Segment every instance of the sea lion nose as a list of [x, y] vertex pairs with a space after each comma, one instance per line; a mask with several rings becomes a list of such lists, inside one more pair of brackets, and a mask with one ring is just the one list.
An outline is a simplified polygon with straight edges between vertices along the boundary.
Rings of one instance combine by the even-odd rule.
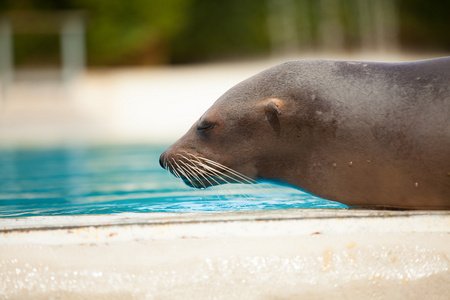
[[164, 153], [162, 154], [161, 155], [159, 159], [160, 166], [164, 169], [166, 168], [164, 160]]

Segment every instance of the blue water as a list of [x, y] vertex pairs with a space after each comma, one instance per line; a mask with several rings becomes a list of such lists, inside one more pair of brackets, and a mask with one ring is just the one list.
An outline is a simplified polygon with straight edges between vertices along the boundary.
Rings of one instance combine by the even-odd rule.
[[225, 211], [300, 208], [345, 208], [345, 205], [315, 197], [292, 188], [273, 186], [267, 184], [245, 185], [232, 184], [200, 190], [193, 189], [186, 186], [179, 180], [170, 175], [158, 165], [158, 157], [167, 147], [147, 146], [125, 146], [91, 147], [70, 146], [65, 148], [49, 149], [0, 149], [0, 217], [13, 217], [55, 215], [108, 214], [126, 212], [181, 212], [204, 211]]

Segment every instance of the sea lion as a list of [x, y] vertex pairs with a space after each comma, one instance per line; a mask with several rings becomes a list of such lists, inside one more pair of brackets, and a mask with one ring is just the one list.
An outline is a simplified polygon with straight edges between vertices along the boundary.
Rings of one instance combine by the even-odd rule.
[[450, 209], [450, 57], [403, 63], [384, 63], [326, 60], [306, 60], [286, 62], [266, 70], [234, 86], [216, 101], [186, 134], [161, 155], [160, 164], [192, 187], [201, 188], [229, 182], [251, 182], [259, 180], [269, 180], [295, 187], [315, 195], [352, 206], [413, 209]]

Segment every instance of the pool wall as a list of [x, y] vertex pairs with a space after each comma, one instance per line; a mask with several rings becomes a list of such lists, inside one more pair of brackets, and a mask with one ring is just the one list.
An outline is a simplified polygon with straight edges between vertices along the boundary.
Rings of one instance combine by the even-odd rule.
[[164, 213], [22, 218], [1, 220], [0, 251], [0, 299], [10, 299], [227, 299], [448, 299], [450, 282], [450, 212], [397, 212], [354, 210], [291, 210], [272, 211], [197, 213]]

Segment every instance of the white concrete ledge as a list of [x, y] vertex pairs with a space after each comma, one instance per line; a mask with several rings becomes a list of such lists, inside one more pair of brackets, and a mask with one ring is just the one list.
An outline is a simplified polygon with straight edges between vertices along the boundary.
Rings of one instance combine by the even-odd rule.
[[35, 217], [0, 220], [0, 298], [5, 299], [269, 299], [277, 298], [293, 299], [448, 299], [450, 282], [450, 212], [337, 210], [283, 210], [275, 211], [196, 213], [175, 214], [167, 213], [53, 217]]

